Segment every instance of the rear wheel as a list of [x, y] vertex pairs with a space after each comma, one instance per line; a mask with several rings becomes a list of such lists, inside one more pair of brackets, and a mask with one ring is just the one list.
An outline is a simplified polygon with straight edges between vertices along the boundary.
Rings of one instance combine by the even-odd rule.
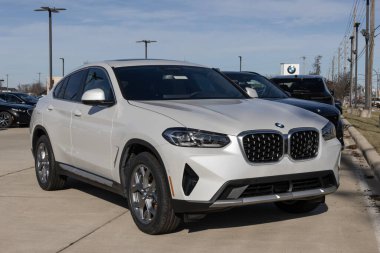
[[64, 188], [66, 181], [66, 177], [58, 174], [57, 166], [50, 142], [46, 135], [42, 135], [38, 140], [34, 149], [35, 155], [35, 167], [37, 180], [41, 188], [48, 191], [54, 190], [58, 190]]
[[178, 226], [181, 220], [175, 214], [171, 202], [171, 197], [166, 176], [164, 169], [153, 155], [147, 152], [143, 152], [131, 158], [129, 162], [129, 169], [126, 176], [129, 208], [134, 221], [140, 230], [149, 234], [160, 234], [173, 232]]
[[11, 114], [9, 112], [3, 111], [1, 112], [0, 113], [0, 128], [7, 128], [11, 126], [13, 122], [13, 118]]
[[278, 202], [275, 203], [278, 208], [284, 211], [291, 213], [305, 213], [310, 212], [316, 209], [320, 204], [325, 203], [325, 196], [316, 199], [288, 201]]

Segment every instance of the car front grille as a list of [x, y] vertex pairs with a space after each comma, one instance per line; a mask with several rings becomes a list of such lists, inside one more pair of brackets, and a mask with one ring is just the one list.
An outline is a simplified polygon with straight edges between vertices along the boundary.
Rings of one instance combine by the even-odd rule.
[[283, 146], [284, 141], [282, 135], [277, 133], [251, 133], [253, 134], [248, 134], [244, 136], [242, 140], [245, 153], [247, 159], [251, 162], [257, 163], [274, 162], [278, 161], [283, 155], [284, 151], [284, 144]]
[[299, 128], [297, 129], [292, 129], [289, 134], [282, 134], [278, 132], [261, 130], [257, 131], [250, 131], [242, 133], [239, 137], [246, 159], [252, 163], [264, 163], [277, 162], [287, 153], [292, 160], [305, 160], [314, 158], [318, 155], [319, 143], [319, 132], [316, 130], [308, 128]]
[[289, 143], [290, 145], [289, 154], [291, 158], [295, 160], [299, 160], [310, 159], [316, 157], [318, 153], [319, 141], [319, 134], [317, 131], [311, 130], [305, 130], [301, 131], [298, 131], [291, 134]]
[[[230, 182], [219, 197], [218, 199], [222, 200], [255, 197], [269, 195], [304, 191], [318, 189], [325, 189], [330, 187], [337, 186], [334, 175], [332, 171], [323, 171], [319, 172], [315, 172], [299, 174], [267, 177], [262, 178], [248, 179], [234, 182]], [[237, 188], [239, 189], [244, 186], [244, 190], [240, 194], [236, 194], [233, 190]]]

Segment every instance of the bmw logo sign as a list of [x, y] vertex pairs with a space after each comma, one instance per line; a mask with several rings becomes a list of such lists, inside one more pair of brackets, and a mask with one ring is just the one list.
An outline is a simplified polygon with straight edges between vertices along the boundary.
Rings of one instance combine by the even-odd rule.
[[275, 123], [275, 127], [276, 126], [280, 128], [284, 128], [284, 125], [280, 123]]
[[290, 74], [294, 74], [296, 71], [296, 67], [294, 65], [290, 65], [287, 69], [288, 73]]

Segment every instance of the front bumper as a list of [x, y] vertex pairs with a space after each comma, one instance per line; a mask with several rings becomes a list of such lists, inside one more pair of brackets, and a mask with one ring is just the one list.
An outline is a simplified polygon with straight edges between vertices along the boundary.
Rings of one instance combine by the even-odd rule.
[[[338, 187], [339, 183], [339, 178], [338, 169], [340, 165], [340, 157], [341, 143], [336, 139], [325, 141], [320, 137], [318, 157], [308, 160], [294, 161], [286, 155], [279, 161], [274, 163], [254, 164], [248, 163], [243, 154], [236, 136], [229, 136], [231, 141], [229, 145], [224, 148], [218, 149], [192, 148], [179, 147], [169, 144], [165, 144], [157, 147], [163, 161], [167, 174], [170, 178], [171, 185], [172, 197], [176, 212], [194, 212], [251, 204], [286, 200], [293, 199], [311, 198], [325, 195], [335, 191]], [[241, 197], [237, 194], [235, 199], [222, 199], [223, 191], [229, 186], [233, 184], [236, 188], [248, 185], [266, 182], [270, 179], [274, 182], [281, 182], [295, 179], [299, 176], [307, 176], [306, 179], [310, 176], [320, 178], [319, 173], [325, 173], [327, 171], [333, 179], [334, 185], [318, 185], [313, 188], [302, 191], [293, 192], [290, 188], [283, 192], [275, 192], [257, 196], [248, 196]], [[185, 167], [189, 166], [195, 172], [199, 179], [190, 194], [185, 194], [183, 185]]]
[[272, 202], [318, 198], [325, 195], [335, 192], [339, 186], [335, 178], [333, 171], [321, 171], [319, 172], [313, 172], [287, 175], [266, 177], [250, 179], [236, 180], [228, 182], [222, 187], [210, 201], [203, 202], [180, 200], [173, 200], [173, 206], [176, 212], [181, 213], [203, 213], [215, 210], [233, 207]]

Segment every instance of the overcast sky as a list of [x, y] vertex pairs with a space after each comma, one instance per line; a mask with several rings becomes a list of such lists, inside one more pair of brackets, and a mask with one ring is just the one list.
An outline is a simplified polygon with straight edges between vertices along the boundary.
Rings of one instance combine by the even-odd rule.
[[[327, 76], [334, 55], [345, 33], [351, 9], [355, 0], [295, 0], [291, 1], [279, 0], [188, 0], [184, 1], [174, 0], [141, 0], [137, 1], [123, 0], [44, 0], [0, 0], [0, 79], [5, 79], [9, 73], [9, 87], [15, 87], [19, 84], [30, 83], [38, 80], [38, 72], [41, 72], [41, 80], [45, 81], [48, 74], [48, 13], [32, 11], [40, 6], [63, 7], [68, 10], [53, 15], [53, 75], [57, 76], [61, 75], [61, 64], [60, 57], [64, 57], [66, 73], [86, 62], [110, 59], [144, 58], [144, 45], [136, 43], [137, 40], [148, 39], [159, 41], [149, 46], [149, 58], [184, 60], [226, 70], [239, 70], [239, 55], [243, 56], [243, 70], [255, 71], [267, 75], [275, 75], [280, 73], [280, 63], [302, 63], [301, 57], [306, 55], [306, 67], [308, 72], [316, 55], [322, 55], [322, 74]], [[379, 58], [379, 36], [376, 40], [375, 58]], [[363, 56], [360, 62], [359, 73], [364, 73]], [[359, 49], [364, 45], [364, 38], [360, 36]], [[375, 60], [374, 68], [379, 68], [380, 60]], [[379, 16], [379, 3], [375, 12]], [[362, 5], [365, 0], [358, 0]]]

